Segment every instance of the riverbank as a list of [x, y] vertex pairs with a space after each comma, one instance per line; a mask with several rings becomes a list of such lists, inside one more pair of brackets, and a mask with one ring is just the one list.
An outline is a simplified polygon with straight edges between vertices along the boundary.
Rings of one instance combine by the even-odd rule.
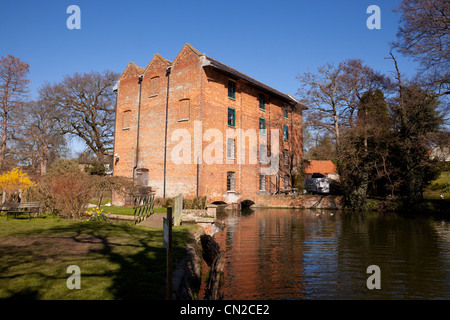
[[371, 211], [388, 212], [394, 212], [403, 213], [414, 212], [414, 214], [450, 214], [450, 199], [425, 199], [420, 203], [417, 204], [412, 207], [405, 206], [405, 204], [399, 199], [386, 199], [368, 198], [367, 203], [367, 210]]
[[222, 296], [220, 291], [223, 280], [223, 269], [225, 265], [225, 256], [223, 251], [212, 236], [208, 235], [202, 227], [198, 227], [190, 231], [190, 239], [186, 244], [186, 253], [184, 257], [177, 262], [173, 274], [172, 286], [174, 291], [172, 295], [172, 300], [221, 300]]
[[[184, 245], [185, 249], [185, 253], [183, 257], [175, 261], [172, 277], [172, 286], [173, 290], [172, 297], [173, 300], [190, 300], [217, 299], [219, 292], [219, 287], [221, 274], [221, 270], [224, 265], [224, 257], [213, 250], [215, 241], [210, 235], [206, 234], [209, 226], [213, 226], [215, 219], [207, 215], [207, 210], [195, 210], [185, 209], [183, 212], [183, 225], [190, 225], [189, 234]], [[166, 211], [159, 210], [145, 220], [136, 226], [162, 230], [163, 226], [163, 217], [166, 217]], [[134, 218], [132, 215], [120, 214], [109, 214], [108, 217], [114, 221], [126, 222], [133, 223]], [[122, 212], [129, 213], [123, 209]]]
[[[255, 199], [255, 204], [250, 207], [255, 208], [279, 208], [308, 209], [327, 209], [338, 210], [345, 209], [344, 197], [340, 195], [332, 195], [327, 194], [323, 195], [257, 195]], [[426, 198], [420, 203], [411, 208], [405, 206], [401, 199], [397, 198], [372, 198], [368, 197], [366, 204], [367, 211], [396, 212], [407, 212], [413, 209], [415, 213], [443, 214], [450, 213], [450, 199], [434, 199]]]
[[255, 204], [251, 207], [260, 208], [290, 208], [313, 209], [313, 208], [320, 209], [343, 209], [344, 202], [343, 201], [343, 196], [337, 195], [286, 195], [280, 194], [282, 195], [256, 195], [255, 200]]

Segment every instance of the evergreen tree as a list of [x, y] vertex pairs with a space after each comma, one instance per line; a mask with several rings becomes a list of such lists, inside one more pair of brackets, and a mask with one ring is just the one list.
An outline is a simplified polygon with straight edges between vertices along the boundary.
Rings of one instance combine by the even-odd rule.
[[366, 203], [369, 187], [375, 185], [381, 178], [385, 178], [387, 172], [384, 167], [388, 152], [387, 146], [389, 142], [391, 133], [390, 128], [390, 123], [387, 106], [384, 95], [379, 89], [374, 92], [368, 91], [362, 96], [358, 106], [356, 123], [346, 133], [342, 141], [338, 162], [338, 168], [344, 190], [346, 205], [354, 209], [363, 209]]
[[436, 97], [420, 87], [416, 84], [411, 84], [402, 87], [401, 95], [396, 103], [393, 107], [394, 124], [397, 138], [392, 153], [394, 163], [399, 169], [400, 193], [405, 199], [407, 205], [413, 205], [419, 202], [423, 199], [422, 193], [424, 188], [433, 180], [437, 177], [438, 173], [436, 162], [430, 159], [429, 153], [431, 136], [439, 131], [443, 121], [442, 115], [439, 114], [438, 110], [439, 102]]

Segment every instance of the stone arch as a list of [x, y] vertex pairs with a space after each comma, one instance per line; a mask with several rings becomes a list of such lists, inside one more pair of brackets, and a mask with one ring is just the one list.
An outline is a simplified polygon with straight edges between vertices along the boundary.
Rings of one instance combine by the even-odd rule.
[[241, 208], [248, 208], [252, 205], [256, 203], [255, 202], [249, 199], [246, 199], [242, 201], [241, 204]]
[[217, 205], [223, 205], [228, 204], [226, 202], [222, 201], [215, 201], [210, 204]]

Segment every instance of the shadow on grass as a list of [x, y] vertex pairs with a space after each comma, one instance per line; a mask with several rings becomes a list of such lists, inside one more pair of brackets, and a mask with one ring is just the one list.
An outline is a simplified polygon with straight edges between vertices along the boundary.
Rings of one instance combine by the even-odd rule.
[[38, 297], [38, 290], [28, 289], [24, 289], [24, 290], [13, 293], [9, 298], [9, 299], [14, 300], [36, 300]]
[[[7, 285], [8, 299], [39, 299], [48, 297], [55, 299], [163, 299], [165, 295], [166, 261], [166, 249], [162, 246], [163, 230], [135, 226], [130, 224], [112, 224], [106, 223], [65, 221], [61, 223], [53, 223], [50, 227], [31, 222], [5, 237], [0, 237], [0, 253], [2, 257], [0, 264], [0, 284], [9, 281]], [[173, 234], [174, 261], [185, 253], [185, 245], [189, 237], [189, 230], [185, 228], [175, 228]], [[82, 290], [67, 290], [66, 281], [70, 274], [66, 274], [66, 268], [71, 264], [80, 265]], [[36, 274], [34, 280], [27, 280], [32, 274]], [[25, 223], [25, 221], [15, 221], [15, 223]]]

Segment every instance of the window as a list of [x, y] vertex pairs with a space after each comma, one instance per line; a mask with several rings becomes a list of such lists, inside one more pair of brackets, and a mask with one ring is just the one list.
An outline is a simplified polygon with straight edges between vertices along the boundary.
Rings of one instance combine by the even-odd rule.
[[122, 128], [123, 130], [128, 129], [130, 129], [131, 121], [131, 110], [127, 110], [123, 112], [123, 117]]
[[284, 178], [284, 190], [290, 189], [289, 188], [289, 184], [290, 180], [288, 175], [285, 175]]
[[288, 110], [285, 106], [283, 109], [283, 117], [286, 119], [288, 119]]
[[284, 125], [283, 128], [283, 136], [284, 140], [288, 140], [289, 138], [288, 126], [286, 125]]
[[187, 120], [189, 119], [190, 111], [190, 100], [188, 99], [183, 99], [179, 101], [178, 112], [178, 121], [183, 120]]
[[265, 110], [265, 96], [262, 94], [260, 94], [259, 97], [259, 107], [261, 110]]
[[148, 186], [149, 174], [149, 170], [145, 168], [140, 168], [136, 170], [136, 185], [139, 186], [144, 187]]
[[287, 150], [283, 150], [283, 157], [284, 165], [287, 166], [289, 165], [289, 151]]
[[233, 172], [227, 172], [227, 191], [234, 191], [235, 189], [235, 173]]
[[149, 93], [150, 91], [150, 97], [157, 96], [159, 92], [159, 77], [157, 76], [152, 78], [151, 77], [150, 84], [150, 88]]
[[233, 108], [229, 107], [228, 110], [228, 115], [227, 122], [228, 126], [233, 126], [234, 128], [235, 124], [235, 110]]
[[262, 134], [266, 134], [265, 119], [263, 118], [259, 118], [259, 133]]
[[228, 97], [234, 99], [235, 99], [236, 87], [236, 83], [233, 81], [229, 80], [228, 83]]
[[262, 174], [261, 174], [259, 178], [259, 190], [261, 191], [265, 191], [266, 189], [266, 175]]
[[267, 149], [267, 145], [262, 143], [259, 147], [259, 155], [260, 163], [263, 164], [268, 164]]
[[228, 138], [227, 141], [227, 158], [230, 159], [235, 159], [235, 139], [231, 138]]

